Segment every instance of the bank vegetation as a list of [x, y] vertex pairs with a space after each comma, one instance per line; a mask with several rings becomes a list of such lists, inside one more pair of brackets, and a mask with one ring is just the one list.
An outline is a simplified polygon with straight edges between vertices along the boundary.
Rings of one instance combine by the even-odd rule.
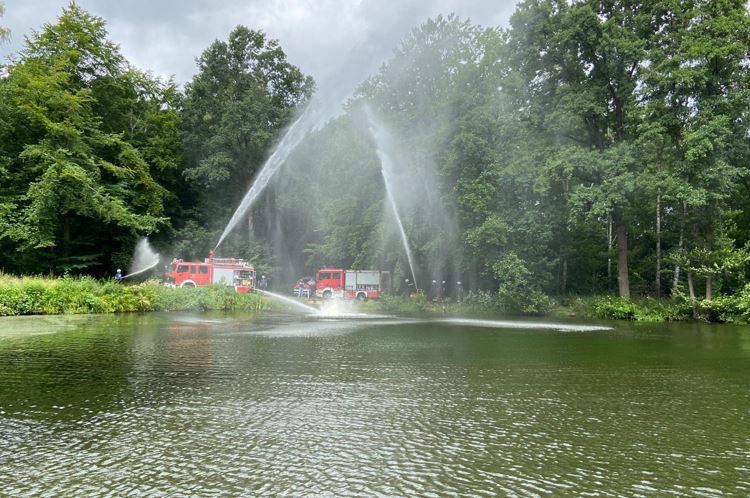
[[110, 280], [98, 280], [88, 276], [55, 278], [35, 276], [31, 277], [17, 277], [0, 274], [0, 316], [48, 314], [82, 314], [169, 311], [194, 311], [225, 310], [259, 311], [269, 308], [270, 304], [257, 294], [238, 294], [233, 288], [225, 286], [213, 286], [187, 289], [166, 287], [157, 281], [148, 281], [131, 285]]
[[484, 292], [471, 292], [460, 301], [449, 299], [430, 300], [423, 293], [411, 296], [384, 296], [380, 301], [370, 301], [362, 305], [364, 310], [407, 315], [454, 315], [484, 317], [530, 317], [595, 319], [649, 322], [682, 321], [701, 321], [709, 323], [730, 323], [745, 324], [750, 323], [750, 285], [735, 295], [717, 297], [711, 300], [701, 299], [691, 299], [687, 296], [680, 296], [670, 299], [656, 299], [648, 297], [625, 298], [611, 295], [581, 296], [568, 296], [558, 299], [545, 298], [519, 308], [517, 299], [505, 300], [496, 293]]

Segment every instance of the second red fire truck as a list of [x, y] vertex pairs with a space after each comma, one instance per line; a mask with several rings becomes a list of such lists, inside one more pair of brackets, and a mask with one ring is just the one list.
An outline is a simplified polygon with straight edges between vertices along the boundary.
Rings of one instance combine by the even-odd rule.
[[343, 298], [356, 299], [364, 301], [370, 299], [378, 299], [387, 287], [388, 272], [384, 272], [376, 270], [347, 270], [336, 268], [323, 268], [317, 272], [315, 296], [325, 299], [336, 298]]

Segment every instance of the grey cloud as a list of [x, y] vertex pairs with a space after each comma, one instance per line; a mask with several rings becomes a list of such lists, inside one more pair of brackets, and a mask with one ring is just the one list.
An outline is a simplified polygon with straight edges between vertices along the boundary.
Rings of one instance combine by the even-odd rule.
[[[180, 84], [189, 81], [196, 69], [195, 58], [215, 39], [225, 39], [232, 28], [238, 24], [265, 31], [270, 37], [278, 39], [291, 61], [316, 78], [321, 86], [353, 87], [381, 64], [413, 28], [435, 15], [453, 13], [485, 26], [505, 26], [516, 3], [487, 0], [391, 0], [387, 1], [367, 0], [228, 0], [221, 2], [194, 0], [134, 0], [126, 2], [111, 0], [77, 0], [81, 7], [107, 20], [111, 40], [120, 45], [124, 55], [138, 67], [164, 77], [173, 75]], [[55, 20], [68, 0], [6, 0], [6, 16], [0, 22], [12, 30], [12, 41], [0, 47], [0, 58], [5, 59], [21, 47], [24, 33]]]

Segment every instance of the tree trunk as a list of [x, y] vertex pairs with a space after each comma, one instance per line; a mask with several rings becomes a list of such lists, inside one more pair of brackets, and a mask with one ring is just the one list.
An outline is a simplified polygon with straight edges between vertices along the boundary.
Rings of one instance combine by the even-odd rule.
[[[683, 202], [683, 216], [680, 225], [679, 238], [678, 247], [681, 254], [683, 248], [684, 242], [684, 233], [686, 208], [686, 204], [687, 203]], [[675, 268], [675, 271], [672, 288], [672, 294], [674, 295], [677, 290], [679, 284], [680, 272], [681, 268], [678, 262]]]
[[708, 274], [706, 277], [706, 291], [705, 298], [708, 302], [712, 300], [712, 274]]
[[624, 222], [621, 220], [617, 220], [616, 225], [618, 253], [618, 284], [620, 297], [629, 298], [630, 296], [628, 266], [628, 245], [626, 228]]
[[62, 254], [66, 257], [70, 255], [71, 227], [71, 216], [67, 214], [63, 216], [63, 235]]
[[[565, 233], [566, 231], [566, 244], [563, 252], [562, 261], [561, 290], [561, 294], [565, 295], [567, 291], [568, 269], [568, 256], [569, 252], [568, 250], [567, 243], [571, 238], [570, 229], [566, 226]], [[566, 205], [569, 203], [569, 180], [566, 178], [562, 181], [563, 186]]]
[[655, 279], [656, 297], [659, 298], [661, 297], [661, 222], [661, 195], [660, 191], [657, 191], [656, 206], [656, 275]]
[[607, 287], [610, 291], [612, 287], [612, 260], [611, 256], [613, 243], [613, 222], [611, 214], [608, 217], [607, 247], [608, 251], [607, 266]]
[[63, 239], [66, 243], [70, 242], [71, 238], [70, 227], [70, 216], [66, 214], [63, 218]]
[[697, 319], [697, 313], [695, 299], [695, 294], [693, 278], [693, 272], [688, 269], [687, 272], [687, 277], [689, 297], [692, 305], [692, 309], [693, 317]]
[[695, 295], [693, 279], [693, 275], [692, 271], [687, 270], [687, 277], [689, 296], [690, 300], [693, 301], [695, 300]]

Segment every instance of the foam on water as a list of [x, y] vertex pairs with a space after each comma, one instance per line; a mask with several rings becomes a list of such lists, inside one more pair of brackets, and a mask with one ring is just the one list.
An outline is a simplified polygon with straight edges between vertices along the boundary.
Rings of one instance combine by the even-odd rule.
[[261, 336], [275, 338], [319, 337], [327, 337], [347, 335], [354, 333], [358, 330], [358, 325], [344, 321], [325, 321], [311, 320], [303, 323], [297, 322], [280, 325], [273, 325], [266, 327], [252, 328], [240, 333], [257, 336]]
[[474, 327], [497, 328], [532, 329], [537, 330], [553, 330], [571, 332], [582, 332], [612, 330], [612, 327], [596, 325], [583, 325], [556, 323], [515, 321], [505, 320], [490, 320], [463, 318], [458, 317], [435, 320], [436, 323], [445, 323], [470, 326]]
[[387, 315], [365, 313], [357, 310], [357, 301], [345, 301], [341, 299], [329, 299], [322, 303], [317, 315], [322, 318], [345, 319], [376, 319], [393, 318], [393, 316]]
[[226, 320], [208, 319], [201, 317], [197, 316], [185, 315], [178, 315], [176, 316], [170, 316], [171, 322], [194, 324], [221, 324], [226, 323]]
[[99, 315], [34, 315], [30, 316], [14, 316], [0, 317], [0, 340], [9, 338], [26, 337], [34, 335], [43, 335], [66, 331], [74, 329], [84, 324], [90, 323], [101, 318]]
[[358, 312], [333, 312], [322, 310], [317, 313], [317, 317], [324, 319], [336, 319], [359, 320], [377, 320], [394, 318], [394, 315], [387, 315]]

